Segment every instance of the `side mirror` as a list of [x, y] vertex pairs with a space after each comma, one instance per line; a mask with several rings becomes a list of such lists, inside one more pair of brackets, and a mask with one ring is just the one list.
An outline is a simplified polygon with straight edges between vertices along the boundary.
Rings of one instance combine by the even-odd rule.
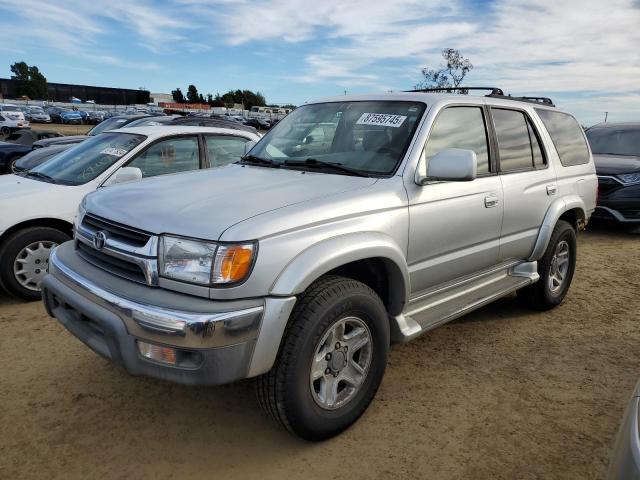
[[116, 174], [114, 180], [111, 184], [118, 184], [123, 183], [140, 180], [143, 178], [142, 172], [140, 168], [134, 167], [122, 167]]
[[426, 180], [443, 181], [471, 181], [475, 179], [477, 175], [477, 160], [475, 152], [471, 150], [452, 148], [448, 148], [437, 153], [429, 162], [427, 169], [426, 175], [421, 178], [417, 178], [419, 184], [424, 184]]
[[244, 155], [247, 155], [249, 152], [257, 143], [257, 142], [252, 140], [247, 142], [246, 142], [244, 146]]

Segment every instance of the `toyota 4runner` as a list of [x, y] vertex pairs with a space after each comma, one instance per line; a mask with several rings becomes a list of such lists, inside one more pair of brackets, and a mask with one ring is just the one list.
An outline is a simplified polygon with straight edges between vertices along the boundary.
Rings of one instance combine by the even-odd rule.
[[184, 384], [217, 385], [255, 376], [258, 399], [265, 410], [288, 430], [306, 439], [319, 440], [339, 433], [357, 420], [373, 399], [385, 370], [390, 342], [403, 342], [513, 292], [528, 306], [543, 311], [559, 305], [569, 290], [576, 262], [576, 235], [595, 209], [597, 181], [592, 157], [582, 129], [572, 116], [555, 108], [549, 99], [505, 96], [498, 88], [486, 96], [436, 93], [429, 91], [339, 97], [303, 105], [288, 115], [247, 152], [241, 161], [213, 171], [181, 174], [118, 186], [86, 195], [75, 220], [75, 239], [54, 249], [42, 287], [45, 309], [90, 348], [136, 375], [145, 375]]

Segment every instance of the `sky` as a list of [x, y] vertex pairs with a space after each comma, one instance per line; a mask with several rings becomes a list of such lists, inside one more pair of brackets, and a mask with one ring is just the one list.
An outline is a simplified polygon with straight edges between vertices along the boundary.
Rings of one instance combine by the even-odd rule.
[[463, 83], [467, 85], [496, 86], [513, 95], [550, 96], [558, 106], [575, 114], [585, 126], [602, 121], [607, 110], [609, 121], [640, 120], [640, 0], [435, 0], [427, 1], [405, 0], [155, 0], [0, 0], [0, 77], [10, 77], [9, 65], [19, 60], [39, 67], [49, 81], [129, 88], [141, 88], [163, 93], [194, 83], [203, 95], [240, 88], [263, 92], [269, 103], [296, 104], [325, 96], [410, 89], [420, 81], [422, 66], [438, 67], [442, 63], [441, 52], [444, 48], [458, 48], [475, 66]]

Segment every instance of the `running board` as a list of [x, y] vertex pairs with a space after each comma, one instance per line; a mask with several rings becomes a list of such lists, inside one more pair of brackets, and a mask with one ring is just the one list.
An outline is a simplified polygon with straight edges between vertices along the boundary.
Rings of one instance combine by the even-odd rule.
[[534, 261], [500, 267], [450, 285], [427, 292], [411, 300], [403, 313], [395, 317], [392, 323], [392, 341], [397, 342], [406, 342], [434, 328], [464, 315], [512, 292], [538, 281], [537, 262]]

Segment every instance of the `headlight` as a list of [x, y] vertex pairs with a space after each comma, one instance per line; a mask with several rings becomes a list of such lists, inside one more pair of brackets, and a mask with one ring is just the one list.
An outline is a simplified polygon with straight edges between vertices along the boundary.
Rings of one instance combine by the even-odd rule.
[[241, 282], [248, 276], [254, 259], [255, 245], [251, 243], [232, 245], [201, 241], [169, 236], [163, 236], [159, 245], [160, 272], [161, 276], [181, 281], [203, 285], [226, 285]]
[[640, 172], [635, 172], [637, 173], [633, 173], [618, 175], [618, 178], [624, 182], [626, 184], [631, 184], [640, 183]]
[[75, 232], [77, 232], [78, 228], [79, 227], [86, 212], [86, 197], [84, 197], [81, 202], [79, 206], [78, 210], [74, 219], [73, 226], [74, 238], [75, 236]]

